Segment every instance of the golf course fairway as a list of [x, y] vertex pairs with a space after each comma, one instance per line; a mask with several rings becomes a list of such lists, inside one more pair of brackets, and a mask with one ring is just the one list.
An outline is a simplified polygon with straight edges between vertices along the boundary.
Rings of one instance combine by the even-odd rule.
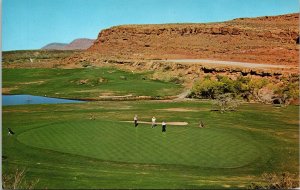
[[[242, 104], [237, 111], [223, 113], [211, 111], [211, 103], [207, 101], [143, 101], [105, 101], [70, 104], [34, 105], [3, 106], [3, 171], [10, 174], [18, 169], [26, 169], [26, 180], [39, 180], [35, 188], [68, 188], [72, 189], [89, 188], [164, 188], [168, 189], [173, 188], [247, 188], [252, 182], [260, 182], [262, 173], [273, 173], [288, 172], [297, 174], [299, 148], [298, 141], [298, 106], [277, 107], [271, 105], [249, 104]], [[151, 124], [141, 122], [150, 122], [154, 115], [157, 119], [157, 127], [151, 129]], [[141, 123], [135, 128], [133, 122], [133, 118], [136, 113]], [[161, 127], [162, 120], [167, 122], [167, 131], [162, 134]], [[7, 127], [14, 129], [15, 135], [11, 136], [7, 135]], [[186, 122], [188, 125], [169, 125], [178, 122]], [[204, 123], [205, 128], [199, 128], [199, 120]]]

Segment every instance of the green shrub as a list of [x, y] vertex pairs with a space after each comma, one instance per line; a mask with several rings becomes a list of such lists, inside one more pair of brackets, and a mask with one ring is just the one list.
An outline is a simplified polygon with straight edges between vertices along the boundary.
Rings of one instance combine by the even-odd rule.
[[275, 99], [285, 104], [289, 104], [293, 100], [298, 98], [299, 94], [299, 81], [297, 76], [292, 76], [285, 78], [281, 79], [281, 82], [275, 81], [271, 81], [268, 79], [264, 78], [246, 77], [240, 76], [233, 80], [226, 76], [222, 76], [218, 75], [214, 78], [208, 75], [201, 79], [195, 82], [191, 90], [189, 97], [196, 98], [204, 98], [215, 99], [224, 94], [229, 94], [234, 98], [241, 98], [248, 101], [252, 99], [253, 100], [260, 101], [266, 103], [271, 103]]
[[174, 77], [172, 77], [166, 82], [172, 82], [176, 84], [182, 84], [184, 81], [178, 77], [172, 76]]
[[89, 62], [87, 61], [82, 61], [81, 63], [82, 67], [86, 67], [84, 68], [89, 67], [93, 65]]
[[217, 75], [215, 80], [210, 77], [205, 77], [199, 81], [195, 82], [194, 86], [192, 87], [191, 94], [192, 97], [201, 98], [206, 98], [215, 99], [218, 95], [223, 94], [229, 93], [233, 95], [234, 97], [242, 92], [244, 92], [249, 88], [243, 83], [248, 81], [247, 80], [241, 81], [243, 80], [233, 80], [227, 77], [228, 76], [223, 76]]
[[191, 96], [197, 98], [206, 98], [215, 99], [218, 94], [222, 93], [221, 90], [223, 84], [221, 82], [214, 80], [209, 79], [211, 78], [205, 78], [196, 82], [195, 83], [191, 91]]

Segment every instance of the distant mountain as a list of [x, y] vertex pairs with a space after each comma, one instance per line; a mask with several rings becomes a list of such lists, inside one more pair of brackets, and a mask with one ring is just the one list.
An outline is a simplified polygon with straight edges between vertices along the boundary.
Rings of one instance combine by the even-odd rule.
[[94, 39], [80, 38], [81, 39], [76, 39], [72, 41], [72, 42], [68, 44], [64, 43], [51, 43], [41, 48], [41, 49], [48, 50], [83, 50], [87, 49], [92, 45], [95, 40]]
[[66, 50], [70, 50], [83, 49], [83, 50], [88, 49], [92, 44], [93, 46], [93, 42], [95, 41], [94, 39], [80, 38], [81, 39], [76, 39], [71, 42], [71, 43], [66, 46], [65, 47]]
[[66, 43], [52, 43], [48, 44], [40, 49], [51, 50], [61, 50], [65, 49], [63, 48], [69, 44]]

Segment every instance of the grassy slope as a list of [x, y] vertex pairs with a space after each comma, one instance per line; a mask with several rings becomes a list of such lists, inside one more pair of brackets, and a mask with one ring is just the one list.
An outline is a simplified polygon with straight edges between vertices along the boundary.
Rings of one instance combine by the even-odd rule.
[[[291, 106], [284, 108], [278, 108], [266, 105], [249, 104], [245, 105], [237, 112], [221, 114], [216, 112], [209, 112], [210, 104], [203, 102], [156, 102], [140, 101], [136, 102], [99, 102], [71, 105], [38, 105], [3, 107], [3, 155], [8, 157], [3, 162], [3, 172], [9, 172], [13, 168], [27, 168], [29, 178], [41, 178], [38, 187], [45, 188], [149, 188], [205, 188], [222, 187], [227, 184], [233, 187], [241, 187], [259, 179], [259, 175], [263, 172], [280, 172], [285, 171], [298, 172], [298, 141], [299, 137], [298, 128], [298, 106]], [[149, 120], [153, 115], [157, 116], [158, 121], [165, 119], [169, 121], [188, 121], [190, 126], [184, 127], [168, 126], [166, 135], [162, 136], [159, 128], [153, 130], [142, 124], [137, 130], [130, 124], [122, 124], [116, 121], [131, 120], [136, 112], [141, 120]], [[177, 107], [197, 110], [193, 112], [176, 112], [161, 110], [167, 108], [177, 108]], [[136, 157], [124, 150], [133, 151], [128, 146], [136, 147], [141, 152], [141, 156]], [[12, 127], [18, 135], [11, 137], [7, 136], [6, 127]], [[203, 129], [196, 128], [200, 119], [209, 127]], [[73, 137], [63, 139], [59, 131], [65, 132]], [[95, 114], [96, 120], [91, 122], [88, 118], [90, 114]], [[215, 146], [210, 147], [205, 143], [216, 143], [218, 150], [214, 150]], [[203, 151], [203, 155], [211, 153], [209, 159], [196, 152]], [[216, 153], [224, 154], [224, 158], [220, 159]], [[238, 159], [239, 155], [247, 155], [244, 159]], [[203, 146], [199, 144], [202, 140], [206, 140]], [[158, 154], [164, 154], [160, 161]], [[198, 151], [190, 152], [189, 147]], [[238, 153], [230, 156], [230, 151]], [[36, 148], [28, 145], [38, 146], [43, 148]], [[124, 162], [127, 158], [132, 163]], [[93, 130], [91, 134], [85, 129]], [[142, 141], [136, 145], [135, 140]], [[129, 136], [138, 133], [137, 137]], [[100, 143], [108, 143], [107, 147]], [[160, 144], [164, 139], [166, 144]], [[171, 164], [163, 163], [165, 160]], [[176, 132], [181, 135], [176, 137]], [[73, 147], [67, 146], [73, 143]], [[105, 149], [107, 153], [100, 151]], [[183, 129], [188, 129], [183, 133]], [[229, 168], [225, 166], [233, 166]]]
[[7, 51], [3, 52], [3, 58], [2, 62], [5, 66], [5, 64], [10, 64], [21, 63], [30, 62], [30, 58], [34, 60], [34, 62], [49, 60], [59, 60], [67, 57], [77, 52], [81, 52], [80, 51], [72, 50], [68, 51], [56, 50], [19, 50], [17, 51]]
[[143, 74], [135, 74], [110, 68], [87, 68], [83, 69], [3, 69], [3, 87], [8, 88], [16, 88], [9, 93], [14, 94], [46, 95], [50, 97], [72, 98], [76, 99], [81, 98], [83, 99], [88, 98], [96, 98], [107, 93], [111, 95], [128, 95], [130, 94], [138, 96], [168, 96], [180, 93], [181, 86], [176, 84], [159, 81], [150, 80]]

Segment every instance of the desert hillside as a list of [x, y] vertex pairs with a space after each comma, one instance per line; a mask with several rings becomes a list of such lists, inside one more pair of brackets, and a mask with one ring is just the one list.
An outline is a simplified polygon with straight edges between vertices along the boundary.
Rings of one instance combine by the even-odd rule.
[[299, 14], [286, 14], [288, 15], [258, 17], [256, 18], [240, 18], [225, 22], [198, 24], [193, 23], [189, 24], [166, 24], [144, 25], [127, 25], [117, 26], [104, 30], [100, 32], [97, 39], [94, 43], [88, 50], [91, 53], [96, 52], [106, 56], [115, 56], [133, 59], [205, 59], [243, 61], [258, 63], [265, 63], [285, 65], [298, 65], [298, 53], [299, 47], [296, 42], [299, 35]]

